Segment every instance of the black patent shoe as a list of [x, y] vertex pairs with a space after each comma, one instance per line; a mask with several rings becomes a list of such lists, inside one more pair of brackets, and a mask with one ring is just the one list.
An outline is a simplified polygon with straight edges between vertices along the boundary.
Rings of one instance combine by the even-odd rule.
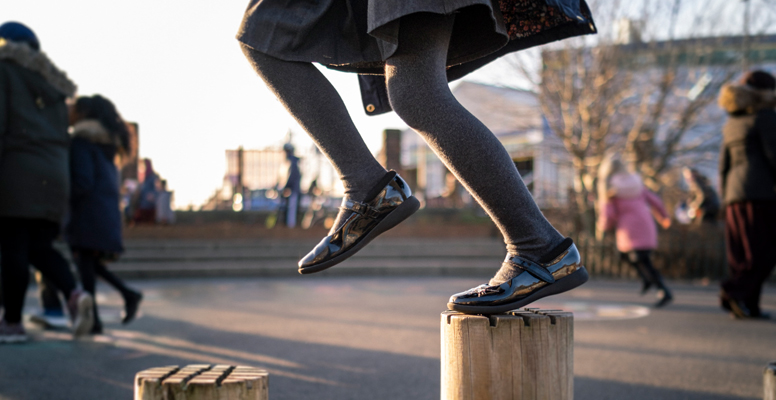
[[501, 313], [520, 308], [542, 298], [564, 292], [580, 286], [588, 280], [588, 274], [585, 267], [581, 265], [581, 259], [578, 251], [572, 240], [568, 238], [551, 252], [553, 254], [545, 258], [550, 260], [545, 263], [536, 263], [521, 257], [508, 254], [504, 263], [506, 267], [515, 268], [522, 270], [517, 276], [499, 285], [484, 284], [464, 292], [452, 295], [447, 305], [450, 310], [471, 314], [492, 314]]
[[659, 300], [655, 303], [654, 307], [657, 308], [661, 308], [669, 304], [673, 301], [673, 297], [671, 293], [667, 288], [663, 288], [662, 290], [661, 288], [662, 293], [663, 294], [659, 295]]
[[139, 308], [139, 306], [143, 298], [142, 293], [129, 290], [125, 296], [125, 309], [122, 318], [122, 324], [127, 324], [134, 320], [137, 315]]
[[348, 198], [344, 198], [338, 215], [328, 235], [309, 253], [298, 262], [300, 274], [315, 273], [329, 268], [349, 258], [380, 234], [392, 228], [417, 211], [420, 205], [419, 201], [411, 195], [411, 190], [404, 180], [392, 170], [383, 179], [375, 188], [376, 195], [367, 197], [372, 199], [363, 203]]

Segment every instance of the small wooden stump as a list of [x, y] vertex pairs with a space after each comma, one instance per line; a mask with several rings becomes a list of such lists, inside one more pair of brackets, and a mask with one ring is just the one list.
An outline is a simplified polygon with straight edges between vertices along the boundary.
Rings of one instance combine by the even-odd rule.
[[495, 315], [469, 315], [451, 311], [443, 312], [441, 316], [441, 399], [446, 400], [536, 400], [540, 399], [557, 400], [573, 400], [573, 313], [551, 310], [526, 309]]
[[765, 368], [764, 375], [764, 400], [776, 400], [776, 362], [772, 362]]
[[215, 365], [190, 365], [183, 367], [174, 366], [158, 367], [142, 371], [136, 374], [135, 381], [135, 400], [268, 400], [268, 373], [264, 370], [243, 366]]

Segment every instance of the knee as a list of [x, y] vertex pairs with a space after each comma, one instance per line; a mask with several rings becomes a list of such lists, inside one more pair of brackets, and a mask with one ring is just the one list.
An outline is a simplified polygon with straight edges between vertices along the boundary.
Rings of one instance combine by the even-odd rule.
[[411, 128], [415, 130], [423, 130], [428, 126], [429, 122], [442, 117], [442, 113], [445, 105], [449, 102], [445, 92], [451, 97], [451, 95], [445, 81], [443, 91], [421, 80], [405, 79], [395, 79], [398, 77], [393, 77], [388, 84], [388, 94], [390, 103], [393, 109], [400, 118]]

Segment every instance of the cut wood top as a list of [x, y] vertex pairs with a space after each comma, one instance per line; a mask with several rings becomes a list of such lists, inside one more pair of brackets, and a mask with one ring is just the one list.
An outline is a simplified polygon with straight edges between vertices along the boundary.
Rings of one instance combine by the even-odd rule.
[[191, 385], [210, 385], [218, 387], [229, 383], [246, 382], [264, 380], [268, 378], [267, 371], [247, 366], [212, 365], [204, 364], [195, 364], [182, 367], [176, 366], [169, 366], [153, 368], [139, 372], [136, 376], [136, 384], [138, 385], [151, 383], [163, 386], [172, 385], [178, 385], [184, 387]]
[[450, 325], [452, 318], [470, 318], [488, 320], [491, 327], [497, 327], [500, 319], [506, 319], [523, 318], [525, 325], [530, 325], [531, 319], [540, 318], [549, 318], [552, 325], [555, 325], [559, 319], [573, 319], [573, 313], [561, 310], [545, 310], [533, 308], [526, 308], [510, 311], [500, 314], [485, 315], [475, 314], [466, 314], [455, 311], [444, 311], [442, 315]]

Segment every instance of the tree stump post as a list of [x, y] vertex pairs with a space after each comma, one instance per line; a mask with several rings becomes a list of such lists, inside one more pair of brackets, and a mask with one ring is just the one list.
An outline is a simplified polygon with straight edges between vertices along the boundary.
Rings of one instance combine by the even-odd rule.
[[526, 309], [495, 315], [469, 315], [451, 311], [442, 312], [441, 319], [441, 400], [573, 400], [573, 313], [551, 310]]
[[268, 373], [263, 370], [245, 366], [213, 365], [201, 365], [197, 364], [183, 367], [174, 366], [158, 367], [142, 371], [136, 374], [135, 381], [135, 400], [268, 400]]
[[776, 361], [769, 364], [765, 369], [764, 374], [764, 400], [776, 400]]

